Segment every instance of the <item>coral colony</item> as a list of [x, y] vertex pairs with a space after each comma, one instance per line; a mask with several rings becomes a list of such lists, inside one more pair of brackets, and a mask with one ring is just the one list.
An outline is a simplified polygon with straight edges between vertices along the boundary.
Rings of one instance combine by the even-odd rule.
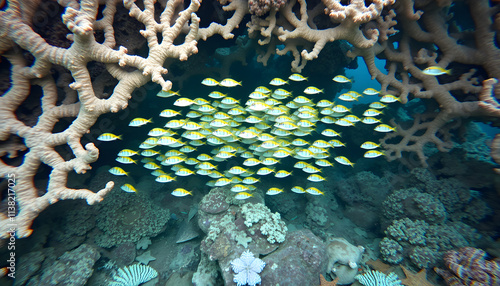
[[[0, 235], [4, 247], [0, 253], [0, 284], [26, 285], [139, 285], [143, 283], [211, 285], [402, 285], [498, 285], [500, 274], [498, 233], [498, 182], [500, 158], [500, 3], [492, 0], [368, 0], [220, 0], [216, 1], [148, 0], [14, 0], [0, 2], [0, 172], [1, 176]], [[406, 275], [397, 275], [400, 266]]]

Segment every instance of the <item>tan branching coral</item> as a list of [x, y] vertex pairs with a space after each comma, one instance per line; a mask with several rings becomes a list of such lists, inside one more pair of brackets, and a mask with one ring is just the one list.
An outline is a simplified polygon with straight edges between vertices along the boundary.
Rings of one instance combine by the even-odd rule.
[[[364, 0], [353, 0], [346, 6], [335, 0], [324, 0], [314, 7], [307, 7], [306, 0], [293, 0], [278, 10], [271, 9], [269, 16], [264, 19], [252, 15], [252, 21], [248, 24], [250, 35], [259, 33], [264, 39], [258, 42], [262, 45], [270, 44], [267, 53], [258, 59], [265, 65], [269, 57], [276, 45], [285, 44], [285, 49], [276, 49], [277, 55], [283, 55], [290, 51], [293, 55], [292, 70], [300, 72], [307, 62], [316, 58], [327, 43], [337, 40], [346, 40], [356, 47], [369, 48], [376, 43], [380, 34], [379, 30], [375, 27], [361, 31], [360, 26], [380, 17], [383, 8], [394, 3], [394, 0], [376, 0], [366, 7]], [[333, 27], [319, 29], [313, 20], [320, 13], [326, 13], [329, 17]], [[297, 2], [300, 7], [300, 14], [294, 13], [294, 7]], [[297, 50], [300, 45], [306, 47], [301, 51]], [[279, 42], [272, 38], [277, 37]], [[312, 50], [308, 50], [312, 45]]]
[[[377, 44], [367, 49], [357, 48], [349, 56], [362, 56], [372, 77], [382, 84], [381, 94], [393, 94], [398, 96], [403, 104], [412, 98], [433, 99], [438, 105], [438, 111], [431, 110], [424, 115], [414, 115], [414, 124], [408, 129], [391, 122], [398, 128], [396, 133], [386, 135], [382, 141], [382, 146], [386, 149], [389, 160], [401, 158], [403, 152], [413, 152], [417, 154], [421, 165], [427, 165], [423, 148], [428, 143], [435, 144], [440, 151], [449, 151], [452, 146], [450, 130], [458, 128], [461, 124], [459, 120], [471, 117], [482, 118], [498, 118], [498, 101], [493, 97], [484, 95], [493, 92], [494, 79], [486, 80], [481, 87], [478, 78], [479, 74], [476, 69], [465, 68], [467, 64], [481, 66], [488, 77], [496, 78], [500, 77], [500, 51], [495, 44], [495, 32], [491, 30], [494, 14], [498, 11], [499, 7], [490, 7], [488, 1], [465, 1], [475, 25], [474, 30], [461, 30], [458, 26], [449, 31], [447, 20], [452, 16], [449, 12], [451, 1], [436, 4], [432, 1], [414, 2], [410, 0], [399, 0], [394, 6], [394, 17], [378, 20], [378, 26], [388, 21], [398, 23], [399, 35], [389, 39], [380, 37]], [[431, 65], [446, 68], [451, 64], [460, 67], [457, 71], [453, 70], [452, 75], [445, 78], [427, 75], [422, 71]], [[378, 55], [387, 59], [387, 71], [376, 68], [375, 59]], [[499, 90], [498, 86], [494, 89]]]
[[[155, 20], [155, 0], [144, 0], [142, 10], [131, 0], [123, 0], [123, 6], [129, 10], [129, 14], [145, 26], [141, 34], [147, 41], [149, 52], [147, 58], [127, 54], [126, 47], [116, 47], [115, 32], [113, 28], [113, 19], [120, 1], [116, 0], [97, 1], [93, 0], [71, 1], [57, 1], [65, 10], [61, 17], [70, 34], [66, 37], [72, 42], [68, 49], [51, 45], [32, 29], [32, 20], [40, 1], [26, 0], [12, 0], [4, 11], [0, 11], [0, 53], [11, 65], [11, 86], [0, 99], [0, 141], [4, 142], [0, 154], [8, 153], [13, 157], [17, 151], [27, 150], [21, 165], [12, 166], [0, 160], [0, 175], [5, 178], [15, 178], [15, 186], [9, 189], [8, 199], [15, 202], [7, 212], [0, 214], [0, 237], [5, 238], [13, 234], [20, 238], [28, 236], [32, 233], [30, 227], [34, 218], [49, 205], [64, 199], [86, 199], [89, 204], [98, 203], [113, 187], [113, 182], [103, 183], [103, 189], [96, 193], [85, 189], [72, 189], [67, 187], [67, 172], [85, 173], [98, 158], [99, 150], [92, 143], [82, 146], [81, 137], [89, 131], [101, 114], [118, 111], [126, 108], [133, 90], [152, 80], [166, 90], [171, 89], [171, 82], [162, 78], [168, 71], [162, 65], [168, 57], [184, 60], [197, 51], [197, 40], [219, 34], [226, 38], [232, 38], [231, 30], [237, 26], [248, 10], [247, 5], [236, 5], [240, 0], [233, 1], [224, 8], [235, 12], [225, 25], [213, 24], [203, 30], [199, 28], [199, 19], [195, 13], [201, 5], [201, 1], [193, 0], [185, 9], [183, 0], [168, 1], [160, 15], [159, 22]], [[108, 98], [95, 93], [87, 66], [89, 62], [105, 63], [108, 73], [119, 81]], [[33, 86], [42, 87], [41, 104], [42, 113], [34, 126], [28, 126], [16, 117], [16, 111], [28, 97]], [[77, 95], [68, 92], [61, 104], [58, 98], [57, 84], [51, 73], [52, 67], [62, 67], [70, 72], [73, 81], [69, 86]], [[33, 180], [36, 173], [42, 163], [52, 168], [47, 189], [40, 195]], [[54, 126], [62, 118], [75, 118], [64, 131], [53, 133]], [[69, 146], [75, 158], [67, 160], [53, 148], [63, 145]], [[27, 62], [21, 49], [31, 54], [34, 59], [32, 64]], [[96, 31], [102, 31], [104, 40], [101, 44], [95, 37]], [[97, 19], [99, 5], [103, 5], [102, 18]], [[174, 44], [174, 40], [180, 38], [184, 41], [180, 44]], [[18, 135], [25, 144], [19, 144]], [[161, 43], [158, 38], [159, 33], [162, 37]]]

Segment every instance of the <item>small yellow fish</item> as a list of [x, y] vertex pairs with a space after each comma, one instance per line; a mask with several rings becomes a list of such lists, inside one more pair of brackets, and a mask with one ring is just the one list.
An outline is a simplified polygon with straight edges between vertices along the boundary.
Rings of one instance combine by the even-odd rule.
[[261, 92], [265, 94], [267, 94], [271, 93], [271, 90], [264, 86], [260, 86], [256, 88], [255, 91]]
[[122, 135], [117, 135], [110, 133], [103, 133], [96, 139], [98, 140], [106, 142], [111, 141], [117, 140], [117, 139], [121, 140], [122, 139]]
[[205, 78], [201, 83], [206, 86], [215, 86], [219, 85], [219, 82], [214, 79], [210, 78]]
[[321, 176], [316, 174], [313, 174], [311, 175], [307, 178], [307, 180], [315, 182], [319, 182], [327, 180], [325, 178]]
[[164, 175], [160, 175], [154, 180], [157, 182], [163, 183], [167, 183], [172, 181], [176, 181], [174, 180], [176, 179], [170, 176], [165, 174]]
[[315, 87], [311, 86], [309, 87], [307, 87], [304, 91], [304, 93], [311, 95], [322, 93], [324, 92], [324, 89], [319, 89]]
[[341, 164], [346, 165], [351, 165], [349, 166], [354, 167], [354, 163], [350, 162], [346, 157], [342, 156], [338, 156], [334, 158], [335, 160], [336, 161]]
[[192, 193], [182, 188], [178, 188], [173, 191], [172, 192], [171, 194], [177, 197], [183, 197], [188, 195], [192, 195]]
[[231, 186], [231, 191], [233, 192], [240, 193], [238, 192], [243, 192], [248, 190], [250, 189], [246, 186], [241, 184], [237, 184], [232, 187]]
[[368, 88], [364, 90], [363, 93], [363, 94], [370, 95], [376, 95], [380, 93], [380, 91], [378, 91], [372, 88]]
[[263, 167], [261, 168], [257, 171], [257, 175], [261, 175], [261, 176], [270, 174], [270, 173], [274, 172], [274, 169], [271, 169], [267, 167]]
[[338, 98], [341, 100], [349, 102], [355, 101], [359, 100], [357, 98], [349, 94], [345, 93], [343, 94], [341, 94]]
[[353, 123], [355, 123], [361, 121], [361, 119], [354, 115], [350, 114], [351, 115], [348, 115], [344, 117], [343, 118], [352, 122]]
[[231, 180], [227, 178], [221, 178], [219, 179], [215, 182], [215, 186], [223, 186], [227, 185], [231, 183]]
[[316, 165], [323, 167], [329, 167], [334, 166], [332, 165], [334, 164], [329, 161], [324, 159], [320, 159], [315, 162]]
[[160, 113], [160, 117], [173, 117], [177, 115], [180, 115], [180, 112], [170, 109], [166, 109], [164, 110]]
[[164, 134], [168, 133], [168, 131], [162, 128], [155, 128], [151, 129], [148, 133], [148, 136], [151, 136], [156, 137], [164, 135]]
[[121, 157], [129, 157], [135, 155], [139, 154], [137, 153], [139, 152], [132, 150], [128, 149], [124, 149], [120, 151], [117, 155]]
[[385, 155], [385, 153], [377, 150], [370, 150], [366, 152], [365, 151], [364, 157], [367, 158], [377, 158], [377, 157]]
[[303, 81], [307, 81], [308, 78], [296, 73], [293, 74], [288, 77], [288, 78], [293, 81], [299, 81], [297, 82]]
[[175, 92], [171, 90], [165, 91], [161, 90], [157, 95], [159, 97], [165, 98], [170, 97], [176, 95], [180, 96], [179, 95], [179, 92]]
[[257, 179], [252, 177], [248, 177], [244, 179], [243, 179], [242, 183], [248, 185], [254, 184], [260, 181], [260, 179]]
[[161, 154], [157, 151], [153, 150], [145, 150], [141, 152], [141, 155], [145, 157], [150, 157]]
[[195, 103], [194, 101], [188, 98], [180, 98], [176, 100], [173, 105], [181, 107], [184, 107], [192, 105]]
[[136, 193], [138, 191], [130, 184], [125, 184], [121, 186], [121, 189], [126, 192], [132, 193]]
[[160, 165], [159, 167], [156, 163], [152, 162], [149, 162], [145, 164], [144, 167], [145, 168], [151, 170], [153, 170], [160, 169]]
[[235, 199], [239, 200], [243, 200], [247, 199], [251, 197], [253, 197], [253, 195], [246, 192], [238, 192], [240, 193], [236, 194]]
[[283, 80], [279, 78], [275, 78], [271, 80], [269, 84], [275, 86], [281, 86], [289, 83], [288, 82], [288, 81]]
[[152, 123], [152, 118], [148, 119], [140, 118], [134, 118], [129, 124], [129, 126], [134, 127], [139, 127], [144, 125], [148, 123]]
[[175, 173], [175, 175], [180, 176], [188, 176], [194, 174], [194, 172], [186, 168], [182, 168], [178, 170]]
[[228, 94], [224, 94], [220, 92], [216, 91], [212, 91], [208, 96], [212, 98], [217, 99], [225, 97]]
[[324, 195], [324, 193], [318, 189], [314, 187], [309, 187], [311, 188], [308, 188], [304, 191], [307, 192], [308, 194], [315, 195]]
[[128, 176], [128, 172], [125, 172], [122, 168], [118, 167], [114, 167], [110, 169], [109, 168], [109, 172], [114, 175], [121, 176], [126, 175], [124, 176]]
[[445, 74], [451, 75], [451, 69], [449, 69], [447, 70], [441, 67], [437, 66], [432, 66], [423, 70], [422, 73], [428, 75], [437, 76]]
[[289, 176], [293, 173], [291, 172], [289, 172], [285, 170], [278, 170], [280, 171], [276, 172], [275, 177], [280, 178], [284, 178]]
[[378, 116], [379, 115], [383, 114], [383, 112], [379, 110], [375, 109], [368, 109], [364, 111], [363, 116], [370, 117]]
[[135, 160], [134, 160], [129, 157], [123, 156], [124, 157], [120, 156], [116, 158], [116, 162], [117, 161], [123, 164], [137, 164]]
[[339, 75], [335, 76], [332, 80], [339, 83], [343, 83], [352, 82], [350, 79], [342, 75]]
[[291, 191], [298, 194], [302, 194], [306, 192], [305, 191], [304, 188], [303, 188], [299, 186], [296, 186], [292, 187]]
[[377, 126], [373, 129], [378, 132], [387, 132], [396, 131], [396, 128], [394, 127], [392, 127], [386, 124], [381, 124]]
[[400, 101], [400, 98], [393, 95], [387, 94], [389, 95], [384, 95], [380, 100], [380, 102], [387, 103], [392, 103], [398, 101]]
[[266, 195], [275, 195], [285, 192], [283, 191], [285, 190], [281, 189], [275, 187], [273, 187], [267, 190]]
[[372, 102], [369, 106], [369, 108], [379, 109], [383, 109], [384, 108], [388, 106], [379, 102]]
[[220, 86], [229, 87], [234, 87], [239, 85], [240, 86], [242, 85], [241, 82], [242, 81], [238, 82], [236, 80], [229, 78], [227, 78], [223, 80], [219, 83]]
[[370, 141], [367, 141], [363, 143], [360, 147], [363, 149], [368, 150], [375, 149], [379, 147], [380, 147], [380, 145]]
[[331, 129], [326, 129], [322, 131], [321, 134], [328, 137], [341, 137], [341, 133], [339, 133]]
[[333, 107], [332, 110], [338, 113], [343, 113], [352, 111], [350, 109], [342, 105], [337, 105]]
[[337, 125], [346, 127], [351, 126], [355, 126], [355, 123], [352, 122], [344, 118], [340, 118], [339, 120], [335, 121], [336, 126]]
[[362, 123], [367, 124], [372, 124], [381, 123], [381, 120], [378, 119], [373, 117], [364, 117], [361, 121]]

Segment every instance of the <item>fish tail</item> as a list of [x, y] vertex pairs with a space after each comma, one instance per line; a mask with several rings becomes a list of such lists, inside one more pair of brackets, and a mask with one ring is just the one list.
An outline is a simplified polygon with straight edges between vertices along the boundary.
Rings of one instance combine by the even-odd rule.
[[117, 138], [117, 139], [122, 140], [122, 135], [118, 135]]

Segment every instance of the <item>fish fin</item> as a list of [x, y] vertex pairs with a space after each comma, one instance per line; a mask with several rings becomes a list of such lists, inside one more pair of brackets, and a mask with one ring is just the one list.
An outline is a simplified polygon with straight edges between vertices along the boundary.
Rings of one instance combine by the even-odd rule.
[[117, 138], [117, 139], [122, 140], [122, 135], [118, 135]]

